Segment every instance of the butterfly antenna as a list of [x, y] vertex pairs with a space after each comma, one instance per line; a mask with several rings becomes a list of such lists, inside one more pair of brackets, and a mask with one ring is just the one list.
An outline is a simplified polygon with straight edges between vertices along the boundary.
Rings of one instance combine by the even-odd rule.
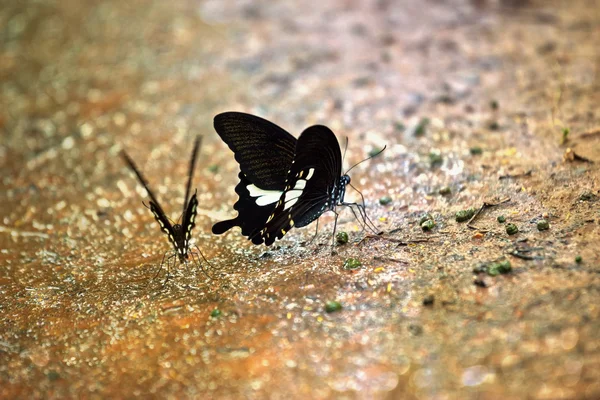
[[188, 173], [188, 178], [185, 195], [183, 207], [183, 216], [186, 210], [190, 192], [193, 175], [194, 170], [198, 152], [202, 140], [202, 136], [198, 135], [195, 140], [192, 155], [190, 161]]
[[345, 159], [345, 155], [348, 147], [348, 143], [349, 143], [348, 137], [345, 137], [346, 141], [345, 139], [345, 144], [342, 160], [342, 164]]
[[351, 170], [362, 163], [371, 159], [377, 156], [383, 152], [387, 147], [387, 145], [386, 144], [381, 150], [374, 154], [362, 160], [354, 165], [343, 174], [348, 174]]
[[[130, 169], [135, 173], [137, 177], [139, 182], [143, 185], [152, 201], [163, 214], [164, 214], [160, 206], [156, 197], [149, 187], [147, 182], [145, 178], [135, 164], [129, 155], [123, 150], [121, 150], [121, 155], [124, 160]], [[148, 208], [149, 208], [144, 202], [143, 204]]]

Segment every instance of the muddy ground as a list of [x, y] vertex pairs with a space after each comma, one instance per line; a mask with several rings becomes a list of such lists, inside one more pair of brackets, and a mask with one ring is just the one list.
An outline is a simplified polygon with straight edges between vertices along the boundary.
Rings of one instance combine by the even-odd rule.
[[[596, 1], [276, 1], [30, 1], [4, 3], [0, 9], [0, 165], [2, 172], [0, 196], [0, 398], [204, 398], [551, 399], [600, 399], [600, 108], [600, 3]], [[316, 122], [330, 126], [343, 144], [349, 138], [345, 169], [387, 144], [384, 154], [351, 170], [352, 181], [365, 195], [369, 215], [385, 234], [376, 236], [362, 230], [349, 211], [342, 211], [339, 228], [349, 234], [350, 242], [331, 251], [332, 215], [321, 217], [318, 237], [310, 243], [315, 225], [293, 230], [271, 248], [251, 245], [237, 230], [222, 236], [211, 235], [211, 224], [233, 216], [238, 165], [212, 128], [212, 116], [229, 109], [262, 115], [296, 135]], [[142, 201], [146, 195], [118, 155], [124, 147], [145, 173], [171, 219], [181, 212], [190, 147], [196, 134], [205, 136], [194, 181], [200, 203], [194, 238], [208, 261], [204, 272], [194, 264], [171, 266], [172, 278], [163, 286], [166, 268], [158, 269], [170, 245]], [[456, 222], [456, 212], [489, 204], [472, 222]], [[434, 228], [424, 232], [419, 219], [428, 212]], [[348, 257], [362, 261], [358, 269], [343, 268]], [[327, 313], [329, 301], [338, 301], [342, 309]], [[515, 224], [519, 233], [507, 235], [507, 224]], [[548, 221], [549, 230], [537, 230], [541, 219]]]

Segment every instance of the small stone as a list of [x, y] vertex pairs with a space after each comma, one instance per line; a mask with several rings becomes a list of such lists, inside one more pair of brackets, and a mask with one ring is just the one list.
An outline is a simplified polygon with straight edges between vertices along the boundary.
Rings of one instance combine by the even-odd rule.
[[379, 199], [379, 203], [382, 205], [387, 205], [391, 203], [392, 202], [392, 198], [389, 196], [384, 196]]
[[447, 195], [451, 194], [451, 188], [447, 186], [446, 186], [439, 189], [439, 194], [442, 195]]
[[584, 201], [592, 201], [596, 199], [596, 196], [590, 191], [585, 191], [579, 195], [579, 200]]
[[210, 316], [213, 318], [218, 318], [222, 313], [219, 309], [215, 308], [211, 313]]
[[577, 255], [575, 258], [575, 262], [579, 264], [580, 263], [582, 262], [582, 257], [581, 255]]
[[349, 258], [347, 259], [346, 259], [343, 265], [343, 268], [347, 270], [353, 270], [358, 268], [362, 266], [362, 264], [358, 259], [354, 258]]
[[456, 221], [459, 222], [464, 222], [470, 220], [474, 215], [476, 211], [474, 208], [469, 208], [469, 209], [458, 211], [455, 216]]
[[422, 303], [425, 306], [432, 306], [434, 303], [435, 299], [433, 294], [431, 294], [424, 297]]
[[506, 233], [509, 235], [513, 235], [518, 233], [519, 232], [518, 227], [514, 224], [510, 223], [506, 225]]
[[540, 231], [548, 230], [549, 228], [549, 223], [546, 219], [542, 219], [537, 222], [537, 229]]
[[327, 301], [325, 304], [325, 310], [327, 313], [331, 313], [336, 312], [342, 310], [342, 306], [340, 302], [336, 301]]
[[339, 245], [343, 245], [347, 243], [348, 243], [349, 238], [347, 233], [342, 231], [343, 232], [338, 232], [336, 235], [336, 240]]
[[497, 217], [497, 221], [500, 223], [505, 223], [506, 221], [506, 219], [504, 215], [501, 215]]
[[489, 127], [490, 130], [499, 130], [500, 126], [498, 122], [497, 121], [493, 121], [491, 122], [490, 122], [488, 127]]

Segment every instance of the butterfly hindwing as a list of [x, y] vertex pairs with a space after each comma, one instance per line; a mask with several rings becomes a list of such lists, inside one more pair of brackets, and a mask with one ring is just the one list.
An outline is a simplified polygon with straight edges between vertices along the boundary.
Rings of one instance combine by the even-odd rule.
[[182, 224], [181, 225], [183, 230], [184, 242], [184, 247], [186, 254], [189, 247], [193, 229], [195, 226], [195, 219], [197, 214], [197, 210], [198, 202], [195, 192], [191, 197], [189, 201], [185, 212], [183, 216]]
[[248, 114], [236, 112], [228, 112], [217, 115], [214, 119], [214, 129], [233, 152], [242, 172], [252, 184], [263, 190], [282, 190], [290, 166], [293, 160], [296, 144], [296, 139], [286, 131], [278, 126], [262, 118]]
[[339, 144], [333, 132], [325, 126], [316, 125], [306, 129], [298, 139], [295, 158], [287, 178], [284, 190], [272, 213], [268, 218], [264, 228], [256, 234], [261, 236], [267, 245], [272, 244], [276, 238], [280, 239], [293, 227], [301, 227], [309, 224], [320, 216], [325, 211], [335, 206], [333, 197], [341, 175], [342, 159]]

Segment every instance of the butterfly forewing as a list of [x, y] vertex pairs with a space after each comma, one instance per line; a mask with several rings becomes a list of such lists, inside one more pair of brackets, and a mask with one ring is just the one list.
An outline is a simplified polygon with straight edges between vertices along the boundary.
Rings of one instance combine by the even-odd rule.
[[198, 202], [195, 192], [191, 197], [189, 201], [185, 212], [183, 218], [182, 222], [182, 226], [184, 238], [184, 243], [186, 255], [189, 249], [192, 231], [195, 226], [195, 219], [197, 214], [197, 210]]
[[300, 227], [308, 225], [328, 209], [335, 206], [332, 202], [332, 195], [335, 191], [341, 174], [342, 162], [340, 149], [337, 139], [331, 130], [325, 126], [318, 125], [307, 128], [298, 139], [296, 150], [296, 156], [289, 172], [284, 190], [272, 213], [267, 219], [265, 227], [256, 234], [263, 238], [266, 245], [272, 244], [276, 238], [280, 239], [293, 227]]
[[248, 114], [235, 112], [228, 112], [217, 115], [214, 119], [214, 129], [233, 152], [242, 172], [252, 184], [263, 190], [282, 190], [290, 166], [293, 160], [296, 143], [296, 139], [290, 134], [278, 126], [262, 118]]

